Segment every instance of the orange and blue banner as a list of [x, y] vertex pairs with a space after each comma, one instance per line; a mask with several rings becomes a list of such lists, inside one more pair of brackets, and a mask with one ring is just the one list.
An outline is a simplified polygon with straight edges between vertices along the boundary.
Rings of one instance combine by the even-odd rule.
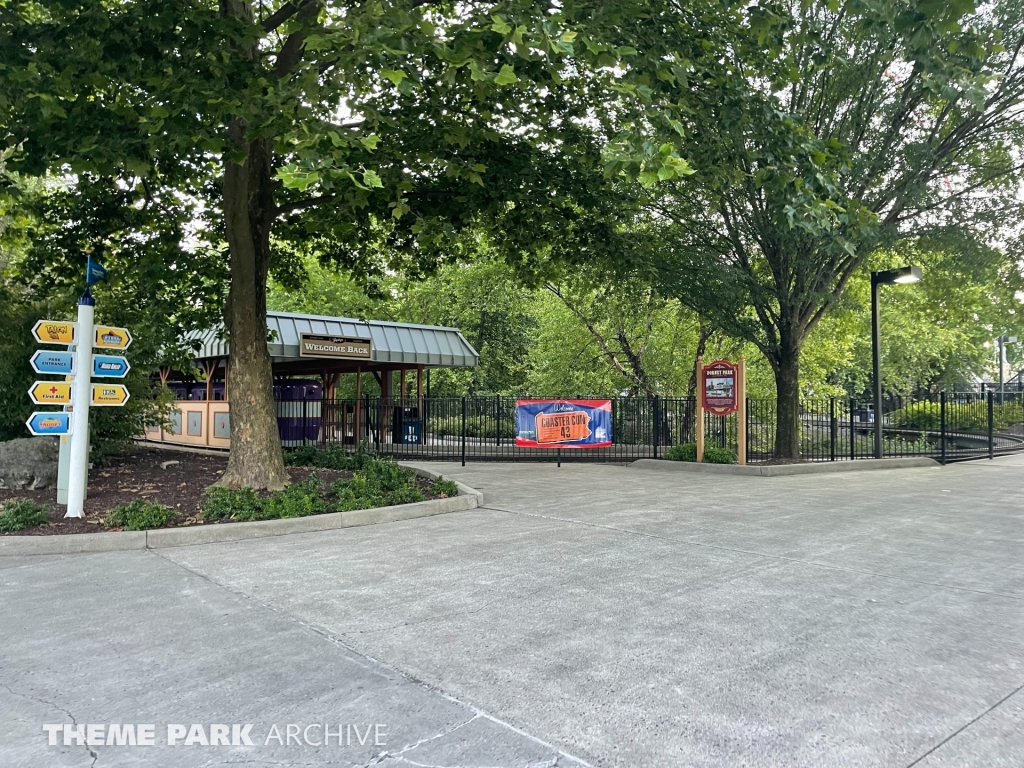
[[544, 448], [603, 448], [612, 446], [611, 400], [518, 400], [516, 406], [516, 446], [521, 447]]

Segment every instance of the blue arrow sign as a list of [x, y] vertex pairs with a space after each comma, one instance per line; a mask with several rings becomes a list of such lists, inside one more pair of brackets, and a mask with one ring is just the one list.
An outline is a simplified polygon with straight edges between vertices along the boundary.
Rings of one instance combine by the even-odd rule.
[[74, 354], [70, 352], [60, 352], [45, 350], [39, 350], [32, 357], [30, 362], [35, 372], [42, 374], [72, 375], [74, 371]]
[[130, 369], [130, 365], [124, 357], [107, 355], [93, 355], [93, 371], [92, 375], [95, 377], [109, 377], [124, 378]]
[[71, 413], [65, 412], [34, 412], [26, 423], [31, 433], [36, 436], [51, 435], [65, 435], [71, 433]]
[[105, 278], [107, 273], [105, 268], [89, 256], [87, 261], [86, 280], [87, 285], [92, 285]]

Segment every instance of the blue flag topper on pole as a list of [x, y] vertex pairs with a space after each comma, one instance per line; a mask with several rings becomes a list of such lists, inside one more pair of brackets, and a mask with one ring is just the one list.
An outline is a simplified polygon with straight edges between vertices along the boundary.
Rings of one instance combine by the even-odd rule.
[[86, 279], [87, 285], [92, 285], [97, 283], [105, 278], [107, 273], [105, 268], [96, 261], [89, 255], [87, 262]]

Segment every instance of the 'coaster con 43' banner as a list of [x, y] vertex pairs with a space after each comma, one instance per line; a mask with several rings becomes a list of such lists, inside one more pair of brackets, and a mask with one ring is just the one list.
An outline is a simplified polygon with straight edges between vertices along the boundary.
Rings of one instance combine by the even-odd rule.
[[611, 400], [518, 400], [516, 406], [516, 437], [515, 442], [518, 447], [547, 448], [606, 448], [612, 445]]

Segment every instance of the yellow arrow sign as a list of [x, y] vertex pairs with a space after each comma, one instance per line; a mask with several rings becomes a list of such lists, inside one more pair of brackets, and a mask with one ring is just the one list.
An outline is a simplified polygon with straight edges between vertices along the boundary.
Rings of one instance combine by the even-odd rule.
[[70, 404], [72, 401], [72, 384], [63, 382], [36, 381], [28, 392], [34, 404]]
[[132, 337], [128, 330], [124, 328], [98, 325], [95, 328], [94, 347], [102, 348], [121, 349], [126, 349], [132, 342]]
[[36, 342], [47, 344], [75, 344], [77, 324], [73, 322], [44, 320], [39, 320], [34, 326], [32, 332]]
[[94, 406], [123, 406], [129, 398], [129, 393], [127, 389], [124, 385], [116, 384], [91, 384], [91, 404]]

